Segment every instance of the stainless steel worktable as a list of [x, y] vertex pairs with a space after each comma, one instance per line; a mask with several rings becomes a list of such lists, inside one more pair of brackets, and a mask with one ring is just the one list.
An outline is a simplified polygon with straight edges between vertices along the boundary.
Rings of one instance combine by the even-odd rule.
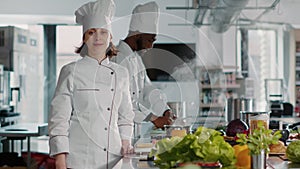
[[31, 157], [30, 142], [30, 138], [32, 137], [36, 137], [48, 134], [48, 124], [46, 123], [41, 124], [31, 123], [19, 123], [17, 124], [5, 127], [0, 128], [0, 136], [11, 138], [26, 137], [27, 139], [27, 168], [29, 169], [30, 165]]
[[[136, 157], [124, 157], [126, 158], [122, 158], [115, 166], [114, 169], [140, 169], [144, 168], [159, 169], [156, 167], [154, 167], [152, 162], [142, 161], [138, 161], [140, 160]], [[268, 164], [267, 169], [300, 169], [300, 164], [295, 164], [288, 161], [283, 161], [281, 158], [274, 156], [268, 158], [267, 163]]]
[[[142, 150], [142, 152], [148, 152], [151, 150], [145, 148], [141, 150], [136, 148], [137, 152], [139, 152], [139, 153], [132, 155], [127, 155], [129, 156], [123, 158], [115, 165], [114, 169], [137, 169], [146, 168], [157, 169], [159, 168], [155, 167], [153, 162], [144, 161], [139, 159], [147, 159], [147, 153], [140, 154]], [[282, 159], [278, 156], [269, 156], [267, 160], [267, 169], [300, 169], [300, 164], [296, 164], [289, 162], [291, 161], [286, 161]], [[149, 138], [141, 138], [136, 142], [139, 143], [149, 143], [151, 139]]]

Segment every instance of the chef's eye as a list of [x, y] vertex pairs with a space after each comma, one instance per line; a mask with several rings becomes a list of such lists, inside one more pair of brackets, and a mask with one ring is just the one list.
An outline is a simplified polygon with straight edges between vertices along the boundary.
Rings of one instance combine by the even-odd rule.
[[92, 35], [96, 32], [93, 30], [88, 30], [87, 34], [91, 36]]
[[102, 31], [101, 29], [101, 34], [107, 34], [108, 32], [108, 31], [103, 29]]

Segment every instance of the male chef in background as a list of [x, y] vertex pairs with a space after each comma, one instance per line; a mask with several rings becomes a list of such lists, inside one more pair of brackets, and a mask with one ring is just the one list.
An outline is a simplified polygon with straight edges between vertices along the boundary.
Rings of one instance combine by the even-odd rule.
[[164, 129], [164, 125], [172, 125], [176, 117], [170, 110], [168, 106], [166, 101], [166, 97], [157, 89], [152, 85], [150, 80], [148, 76], [140, 54], [141, 54], [152, 48], [158, 32], [158, 25], [157, 27], [159, 13], [159, 9], [157, 4], [154, 1], [143, 4], [141, 4], [135, 7], [132, 13], [130, 24], [129, 32], [127, 36], [124, 40], [120, 40], [119, 44], [116, 48], [119, 50], [118, 55], [113, 58], [112, 60], [120, 64], [128, 69], [130, 77], [130, 89], [132, 102], [135, 115], [134, 121], [138, 124], [144, 121], [151, 121], [155, 127]]

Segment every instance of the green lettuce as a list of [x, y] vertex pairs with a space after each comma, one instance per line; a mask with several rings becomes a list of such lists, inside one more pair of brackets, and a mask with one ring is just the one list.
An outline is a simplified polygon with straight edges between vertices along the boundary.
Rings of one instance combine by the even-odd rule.
[[174, 166], [179, 163], [184, 163], [200, 161], [205, 162], [220, 162], [224, 166], [230, 166], [236, 164], [236, 159], [234, 154], [234, 150], [231, 145], [227, 143], [218, 131], [211, 129], [203, 127], [199, 127], [195, 133], [186, 135], [182, 140], [176, 137], [169, 139], [163, 139], [157, 142], [155, 149], [149, 154], [155, 156], [155, 164], [161, 168], [170, 168]]
[[294, 163], [300, 163], [300, 140], [296, 140], [298, 141], [294, 141], [289, 144], [286, 151], [287, 158]]

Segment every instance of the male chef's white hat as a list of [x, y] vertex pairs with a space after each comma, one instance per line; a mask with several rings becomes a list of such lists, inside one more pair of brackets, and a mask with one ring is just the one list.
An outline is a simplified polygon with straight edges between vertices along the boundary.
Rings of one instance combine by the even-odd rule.
[[115, 3], [111, 0], [98, 0], [93, 2], [89, 2], [83, 5], [78, 9], [75, 12], [76, 19], [76, 23], [81, 24], [83, 27], [83, 33], [85, 33], [88, 29], [93, 28], [104, 28], [108, 30], [112, 33], [111, 22], [115, 12]]
[[157, 34], [158, 32], [158, 24], [159, 8], [156, 2], [152, 1], [144, 4], [141, 4], [135, 7], [132, 13], [130, 25], [129, 30], [132, 31], [138, 31], [142, 33], [146, 33]]

